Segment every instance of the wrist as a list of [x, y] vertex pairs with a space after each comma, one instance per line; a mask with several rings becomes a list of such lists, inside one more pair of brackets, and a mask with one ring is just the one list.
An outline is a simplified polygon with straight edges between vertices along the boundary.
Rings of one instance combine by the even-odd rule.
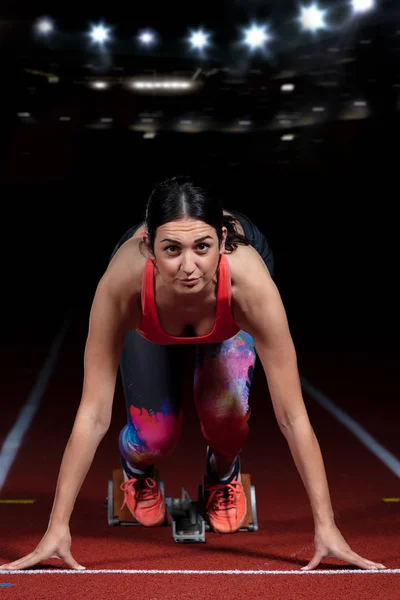
[[49, 529], [53, 530], [58, 529], [69, 529], [69, 519], [61, 518], [59, 518], [55, 516], [51, 516], [49, 521], [48, 528]]
[[332, 518], [328, 518], [323, 520], [318, 520], [314, 522], [314, 529], [316, 534], [323, 532], [327, 532], [326, 531], [336, 527], [336, 525], [333, 516]]
[[313, 507], [313, 511], [314, 526], [316, 530], [321, 529], [325, 529], [331, 527], [335, 525], [333, 508], [330, 506], [322, 506], [317, 507]]

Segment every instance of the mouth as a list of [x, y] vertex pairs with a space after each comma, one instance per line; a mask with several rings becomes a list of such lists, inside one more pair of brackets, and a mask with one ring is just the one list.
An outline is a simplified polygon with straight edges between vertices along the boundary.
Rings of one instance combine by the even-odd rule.
[[193, 285], [198, 282], [200, 278], [195, 278], [197, 279], [180, 279], [179, 282], [184, 284], [187, 285]]

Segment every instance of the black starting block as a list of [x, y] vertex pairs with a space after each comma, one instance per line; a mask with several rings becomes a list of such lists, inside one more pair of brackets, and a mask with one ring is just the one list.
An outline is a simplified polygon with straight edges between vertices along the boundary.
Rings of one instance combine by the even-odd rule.
[[[161, 526], [171, 526], [174, 541], [178, 543], [206, 543], [206, 532], [212, 531], [205, 514], [204, 491], [205, 481], [198, 487], [198, 501], [193, 501], [186, 490], [182, 488], [181, 498], [173, 498], [164, 495], [164, 482], [160, 479], [158, 471], [155, 469], [155, 477], [165, 498], [166, 508], [166, 518]], [[108, 522], [110, 526], [136, 526], [141, 525], [130, 512], [127, 506], [121, 509], [124, 499], [124, 494], [120, 487], [124, 480], [122, 469], [115, 469], [113, 473], [113, 477], [108, 483], [108, 494], [105, 505], [108, 513]], [[240, 474], [247, 501], [247, 511], [245, 520], [238, 532], [253, 532], [258, 530], [255, 489], [251, 482], [250, 474]]]

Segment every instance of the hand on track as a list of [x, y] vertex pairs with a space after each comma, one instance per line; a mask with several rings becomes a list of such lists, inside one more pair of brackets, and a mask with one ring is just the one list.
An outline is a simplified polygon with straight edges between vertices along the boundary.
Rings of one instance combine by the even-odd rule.
[[82, 566], [73, 558], [70, 550], [71, 546], [71, 537], [69, 527], [56, 528], [49, 529], [44, 536], [34, 551], [23, 557], [10, 563], [0, 565], [0, 570], [21, 570], [26, 569], [50, 558], [56, 558], [64, 561], [71, 568], [77, 570], [82, 570], [86, 568]]
[[387, 569], [382, 563], [376, 563], [362, 557], [353, 551], [351, 549], [336, 526], [333, 524], [327, 527], [319, 529], [315, 534], [314, 545], [315, 543], [315, 552], [313, 558], [306, 566], [301, 568], [302, 571], [314, 570], [325, 557], [332, 557], [364, 569]]

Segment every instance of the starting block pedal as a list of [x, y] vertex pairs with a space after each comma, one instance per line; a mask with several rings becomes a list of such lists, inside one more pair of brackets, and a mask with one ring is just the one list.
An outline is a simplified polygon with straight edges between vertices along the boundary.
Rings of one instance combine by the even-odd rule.
[[[212, 530], [206, 518], [205, 511], [205, 477], [198, 489], [198, 501], [193, 501], [186, 490], [182, 488], [181, 498], [165, 497], [164, 483], [159, 476], [159, 472], [155, 469], [155, 476], [166, 502], [166, 518], [163, 525], [171, 525], [174, 542], [180, 543], [204, 543], [206, 540], [205, 533]], [[108, 494], [105, 505], [107, 509], [109, 526], [125, 526], [140, 525], [126, 506], [121, 509], [124, 499], [124, 494], [120, 487], [124, 480], [122, 469], [114, 469], [112, 478], [108, 483]], [[255, 489], [251, 482], [251, 475], [242, 473], [241, 478], [247, 501], [247, 510], [245, 520], [238, 532], [253, 532], [258, 530]]]

